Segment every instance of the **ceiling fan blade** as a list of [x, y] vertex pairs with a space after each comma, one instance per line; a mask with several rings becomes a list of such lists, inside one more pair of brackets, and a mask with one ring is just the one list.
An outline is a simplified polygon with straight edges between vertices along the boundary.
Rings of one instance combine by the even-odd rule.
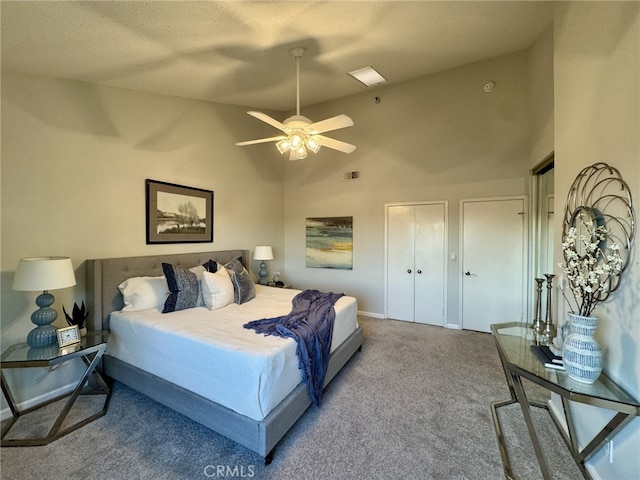
[[351, 153], [356, 150], [356, 146], [348, 143], [319, 135], [320, 141], [322, 146], [326, 147], [340, 151], [344, 153]]
[[287, 133], [291, 130], [285, 125], [279, 121], [261, 112], [253, 111], [248, 111], [247, 113], [252, 116], [266, 123]]
[[274, 136], [276, 137], [271, 137], [253, 140], [248, 141], [238, 142], [234, 145], [239, 146], [243, 146], [256, 144], [282, 140], [288, 138], [285, 136]]
[[322, 133], [348, 127], [355, 125], [353, 121], [348, 115], [341, 114], [312, 124], [307, 127], [309, 129], [313, 129], [318, 133]]

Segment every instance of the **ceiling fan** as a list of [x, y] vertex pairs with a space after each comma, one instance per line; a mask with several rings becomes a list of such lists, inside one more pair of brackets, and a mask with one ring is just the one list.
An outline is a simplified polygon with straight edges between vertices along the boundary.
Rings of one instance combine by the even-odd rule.
[[283, 135], [235, 143], [239, 146], [243, 146], [274, 141], [278, 150], [282, 155], [289, 150], [289, 160], [297, 160], [306, 158], [308, 149], [316, 154], [322, 146], [346, 153], [350, 153], [357, 149], [355, 145], [327, 137], [321, 134], [327, 132], [353, 126], [354, 122], [351, 118], [343, 114], [314, 123], [309, 119], [300, 114], [300, 59], [304, 53], [305, 49], [301, 47], [291, 48], [290, 52], [296, 59], [297, 96], [296, 115], [292, 116], [281, 122], [263, 113], [249, 110], [248, 114], [284, 132]]

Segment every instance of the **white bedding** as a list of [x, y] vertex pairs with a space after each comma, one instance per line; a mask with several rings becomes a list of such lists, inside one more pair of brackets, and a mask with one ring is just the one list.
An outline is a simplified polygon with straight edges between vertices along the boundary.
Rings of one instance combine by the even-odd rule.
[[[111, 313], [109, 324], [110, 333], [107, 344], [107, 354], [200, 395], [255, 420], [261, 420], [301, 382], [295, 340], [258, 334], [241, 326], [249, 321], [288, 314], [291, 310], [291, 300], [300, 290], [274, 288], [256, 285], [256, 298], [242, 305], [232, 304], [216, 311], [201, 307], [164, 314], [158, 309], [130, 312], [120, 311]], [[344, 296], [335, 303], [336, 315], [332, 339], [332, 353], [357, 327], [357, 306], [355, 298]]]

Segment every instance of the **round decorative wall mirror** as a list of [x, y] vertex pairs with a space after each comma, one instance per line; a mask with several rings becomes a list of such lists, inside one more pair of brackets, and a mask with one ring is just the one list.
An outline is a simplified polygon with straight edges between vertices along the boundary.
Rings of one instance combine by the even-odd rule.
[[[635, 231], [635, 217], [630, 190], [618, 170], [604, 163], [597, 163], [583, 169], [578, 175], [569, 189], [564, 215], [563, 230], [563, 247], [565, 259], [568, 262], [571, 251], [575, 252], [578, 258], [584, 258], [589, 249], [598, 249], [601, 253], [613, 247], [617, 252], [620, 261], [619, 274], [610, 276], [606, 289], [600, 293], [600, 301], [604, 300], [618, 287], [621, 275], [628, 265], [631, 246]], [[606, 264], [606, 253], [597, 257]]]
[[[579, 206], [573, 211], [568, 225], [576, 229], [576, 238], [585, 238], [590, 244], [595, 243], [599, 244], [597, 232], [599, 227], [602, 225], [602, 217], [597, 210], [586, 206]], [[581, 259], [587, 254], [587, 245], [582, 242], [576, 242], [575, 246], [576, 252]]]

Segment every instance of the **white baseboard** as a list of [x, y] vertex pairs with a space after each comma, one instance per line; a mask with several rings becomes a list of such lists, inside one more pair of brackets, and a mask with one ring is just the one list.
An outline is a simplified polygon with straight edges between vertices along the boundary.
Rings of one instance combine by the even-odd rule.
[[[28, 399], [21, 402], [17, 405], [18, 410], [21, 411], [43, 404], [52, 399], [66, 394], [73, 391], [77, 384], [73, 382], [49, 392], [44, 393], [33, 398]], [[8, 406], [1, 410], [0, 411], [0, 420], [3, 421], [12, 417], [10, 408]]]
[[[386, 317], [382, 314], [370, 312], [360, 311], [358, 311], [357, 314], [363, 316], [379, 319], [385, 319], [388, 317]], [[461, 326], [457, 324], [447, 324], [443, 327], [450, 329], [460, 330]]]
[[555, 419], [562, 427], [566, 435], [568, 435], [568, 428], [564, 414], [564, 413], [559, 407], [556, 402], [553, 401], [553, 395], [552, 398], [548, 400], [547, 404], [551, 413]]
[[593, 466], [588, 463], [585, 463], [585, 467], [587, 471], [588, 471], [590, 475], [592, 480], [606, 480], [601, 477], [600, 476], [598, 472]]
[[[563, 410], [560, 409], [557, 403], [553, 401], [554, 394], [552, 394], [552, 398], [547, 402], [549, 409], [550, 413], [561, 426], [566, 434], [568, 435], [568, 428]], [[590, 463], [586, 462], [585, 467], [588, 472], [593, 480], [603, 480], [596, 468], [593, 467]]]

